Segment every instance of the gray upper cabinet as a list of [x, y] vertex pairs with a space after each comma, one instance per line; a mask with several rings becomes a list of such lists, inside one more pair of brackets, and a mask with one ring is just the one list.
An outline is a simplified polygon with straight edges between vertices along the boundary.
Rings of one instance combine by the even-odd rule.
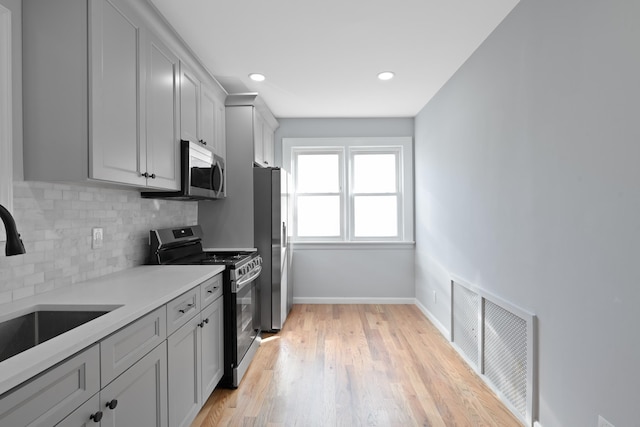
[[90, 99], [89, 177], [92, 179], [146, 186], [146, 165], [145, 128], [142, 124], [142, 111], [144, 94], [144, 61], [140, 60], [142, 56], [144, 31], [142, 21], [128, 6], [126, 2], [115, 0], [90, 0], [89, 5], [89, 38], [91, 42], [89, 99]]
[[[251, 119], [242, 118], [239, 123], [238, 118], [227, 120], [227, 130], [232, 133], [229, 138], [229, 150], [235, 153], [244, 155], [244, 150], [249, 149], [253, 151], [253, 162], [258, 165], [264, 167], [275, 167], [274, 154], [274, 134], [279, 125], [276, 119], [268, 107], [256, 93], [247, 93], [243, 94], [232, 94], [227, 97], [225, 106], [235, 108], [233, 110], [251, 108]], [[249, 139], [244, 132], [234, 130], [238, 126], [244, 129], [251, 129], [251, 134]], [[240, 145], [241, 147], [233, 147], [230, 145]]]
[[[180, 186], [179, 138], [197, 140], [200, 129], [200, 83], [210, 87], [221, 104], [227, 94], [147, 1], [127, 0], [23, 0], [23, 79], [25, 179], [42, 181], [101, 182], [147, 189], [179, 190]], [[182, 64], [188, 64], [195, 86], [189, 92]]]
[[173, 189], [177, 190], [180, 186], [179, 133], [179, 58], [156, 36], [152, 32], [147, 33], [146, 53], [146, 63], [147, 67], [146, 80], [146, 156], [140, 155], [141, 159], [146, 158], [146, 166], [145, 170], [148, 175], [147, 185], [151, 187]]
[[181, 139], [200, 143], [221, 157], [225, 157], [224, 102], [225, 94], [205, 82], [185, 64], [181, 62], [180, 69], [180, 77], [181, 93], [180, 97]]
[[214, 90], [206, 85], [202, 85], [201, 88], [201, 137], [210, 147], [214, 153], [224, 159], [226, 155], [225, 122], [225, 109], [224, 104]]
[[182, 139], [194, 142], [199, 141], [200, 99], [200, 81], [190, 69], [183, 62], [180, 66], [180, 83], [181, 93], [180, 98], [181, 130], [180, 134]]

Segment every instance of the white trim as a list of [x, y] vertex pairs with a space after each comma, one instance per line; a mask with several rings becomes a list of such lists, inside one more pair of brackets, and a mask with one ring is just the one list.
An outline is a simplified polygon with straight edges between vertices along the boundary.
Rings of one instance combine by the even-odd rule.
[[425, 316], [438, 330], [449, 342], [450, 333], [448, 329], [432, 314], [429, 310], [416, 299], [415, 304]]
[[[12, 110], [13, 106], [12, 97], [12, 40], [11, 11], [0, 5], [0, 203], [11, 211], [13, 202], [13, 191], [12, 184], [13, 180], [12, 135]], [[4, 227], [0, 231], [0, 241], [5, 241], [5, 236]]]
[[294, 304], [387, 304], [410, 305], [415, 304], [415, 298], [411, 297], [405, 298], [399, 298], [391, 297], [387, 298], [357, 297], [294, 297]]
[[291, 243], [293, 250], [333, 250], [354, 249], [363, 250], [392, 249], [405, 250], [409, 249], [413, 250], [415, 247], [415, 242], [373, 242], [375, 241], [367, 242], [299, 242]]
[[[294, 152], [299, 151], [331, 149], [342, 148], [346, 150], [372, 148], [397, 148], [401, 154], [399, 155], [401, 163], [398, 170], [401, 199], [399, 209], [402, 213], [398, 219], [401, 228], [398, 236], [388, 240], [384, 238], [370, 239], [360, 238], [356, 240], [352, 236], [350, 205], [344, 196], [351, 197], [350, 189], [345, 189], [343, 185], [350, 185], [350, 180], [346, 175], [351, 168], [343, 166], [341, 171], [343, 184], [342, 192], [342, 236], [335, 238], [322, 239], [323, 242], [354, 241], [362, 242], [373, 241], [406, 242], [413, 241], [414, 235], [413, 143], [413, 137], [332, 137], [330, 138], [282, 138], [282, 145], [283, 149], [282, 158], [283, 169], [290, 171], [295, 178]], [[293, 238], [291, 243], [305, 241], [318, 242], [319, 238]], [[351, 155], [346, 151], [342, 160], [343, 164], [351, 161]], [[293, 220], [293, 229], [295, 234], [297, 218], [294, 207]]]

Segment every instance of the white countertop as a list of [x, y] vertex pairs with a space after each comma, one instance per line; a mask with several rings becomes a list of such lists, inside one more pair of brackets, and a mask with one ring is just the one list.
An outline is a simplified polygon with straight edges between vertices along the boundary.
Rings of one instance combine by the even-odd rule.
[[5, 392], [58, 363], [159, 307], [224, 270], [225, 266], [211, 265], [204, 265], [172, 266], [140, 266], [10, 303], [0, 305], [0, 322], [32, 311], [33, 306], [44, 305], [76, 305], [121, 306], [108, 313], [6, 360], [0, 363], [0, 394]]

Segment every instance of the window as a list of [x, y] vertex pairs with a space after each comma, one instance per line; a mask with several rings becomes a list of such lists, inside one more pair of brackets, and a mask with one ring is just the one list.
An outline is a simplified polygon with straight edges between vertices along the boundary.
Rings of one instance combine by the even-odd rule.
[[283, 160], [285, 165], [290, 165], [293, 181], [292, 197], [293, 211], [293, 239], [299, 242], [407, 242], [413, 240], [412, 145], [410, 137], [397, 138], [284, 138]]

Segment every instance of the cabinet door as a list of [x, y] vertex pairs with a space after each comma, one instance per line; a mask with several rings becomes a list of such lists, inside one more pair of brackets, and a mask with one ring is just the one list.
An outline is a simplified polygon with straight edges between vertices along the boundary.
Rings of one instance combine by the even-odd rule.
[[[112, 382], [100, 392], [100, 404], [104, 415], [101, 422], [102, 427], [168, 427], [167, 400], [167, 362], [166, 343], [163, 342]], [[111, 404], [112, 410], [107, 404]]]
[[203, 403], [208, 398], [222, 377], [223, 371], [223, 297], [219, 298], [201, 312], [202, 319], [202, 356], [201, 360], [202, 366], [202, 397]]
[[179, 138], [178, 111], [179, 107], [178, 96], [179, 58], [152, 33], [148, 33], [146, 51], [147, 70], [146, 81], [146, 167], [144, 171], [149, 175], [147, 182], [147, 187], [175, 190], [180, 188]]
[[215, 138], [215, 144], [214, 144], [216, 153], [221, 157], [226, 160], [226, 135], [225, 118], [226, 118], [224, 101], [220, 100], [216, 100], [216, 102], [214, 106], [215, 112], [216, 133]]
[[96, 394], [81, 406], [74, 411], [60, 423], [55, 425], [58, 427], [99, 427], [101, 418], [104, 412], [101, 411], [99, 398], [99, 394]]
[[201, 126], [200, 141], [217, 154], [216, 139], [217, 127], [216, 118], [216, 100], [215, 95], [207, 86], [203, 85], [201, 87]]
[[180, 130], [181, 139], [195, 142], [199, 140], [199, 126], [200, 104], [200, 81], [182, 61], [180, 67]]
[[263, 159], [266, 166], [272, 167], [275, 165], [274, 156], [274, 133], [272, 129], [264, 122], [263, 129]]
[[141, 162], [144, 150], [141, 144], [144, 140], [144, 128], [141, 124], [144, 76], [141, 67], [144, 62], [141, 50], [143, 36], [142, 23], [128, 5], [122, 0], [90, 0], [90, 38], [91, 42], [90, 69], [90, 107], [89, 176], [94, 179], [120, 182], [144, 186], [147, 180], [140, 174], [147, 168]]
[[174, 333], [167, 338], [168, 354], [169, 416], [170, 427], [188, 427], [197, 415], [202, 405], [201, 390], [200, 356], [201, 352], [200, 327], [200, 315], [192, 319]]
[[264, 157], [264, 129], [265, 125], [261, 115], [254, 107], [254, 118], [253, 122], [254, 130], [254, 161], [259, 164], [265, 166]]

